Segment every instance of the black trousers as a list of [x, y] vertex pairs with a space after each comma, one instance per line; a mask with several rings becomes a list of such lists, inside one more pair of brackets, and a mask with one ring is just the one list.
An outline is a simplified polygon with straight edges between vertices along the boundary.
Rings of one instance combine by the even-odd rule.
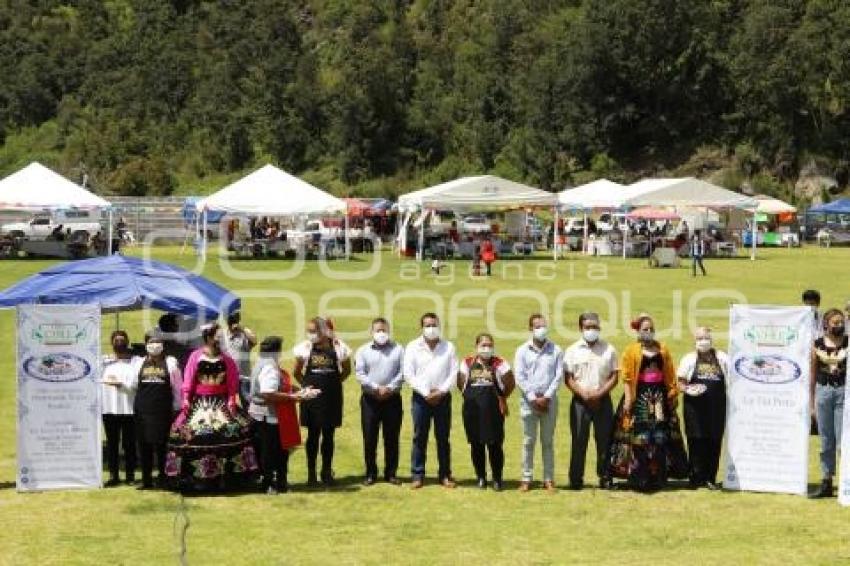
[[722, 442], [722, 438], [694, 438], [688, 437], [688, 448], [690, 463], [690, 481], [695, 484], [702, 484], [708, 481], [715, 482], [718, 470], [721, 452]]
[[573, 396], [570, 407], [571, 449], [570, 457], [569, 480], [571, 484], [581, 485], [584, 479], [586, 456], [591, 429], [593, 430], [596, 452], [596, 469], [598, 477], [602, 479], [607, 477], [607, 465], [606, 458], [614, 426], [614, 414], [612, 402], [609, 395], [601, 399], [597, 408], [592, 409]]
[[322, 474], [327, 474], [331, 472], [335, 447], [334, 442], [335, 427], [331, 426], [325, 427], [309, 427], [305, 447], [308, 467], [308, 471], [315, 473], [318, 453], [321, 441]]
[[277, 424], [264, 422], [257, 422], [262, 450], [262, 484], [265, 489], [273, 485], [277, 488], [286, 487], [287, 481], [289, 451], [282, 448]]
[[706, 270], [704, 266], [702, 256], [693, 256], [692, 261], [692, 268], [693, 276], [696, 276], [697, 271], [697, 267], [699, 267], [702, 273], [702, 275], [706, 276]]
[[152, 473], [155, 459], [159, 478], [165, 480], [165, 469], [166, 447], [166, 443], [151, 443], [143, 441], [139, 443], [139, 448], [141, 460], [142, 480], [144, 485], [151, 485], [153, 481]]
[[379, 435], [383, 427], [384, 465], [384, 479], [396, 478], [399, 460], [399, 439], [403, 416], [402, 400], [400, 395], [396, 394], [388, 399], [382, 401], [370, 395], [363, 394], [360, 401], [361, 411], [361, 423], [364, 445], [364, 457], [367, 477], [376, 478], [378, 474], [377, 457], [377, 450]]
[[107, 447], [107, 464], [111, 480], [119, 480], [120, 463], [119, 448], [123, 449], [125, 461], [125, 473], [128, 480], [134, 479], [137, 458], [135, 430], [135, 421], [133, 415], [123, 415], [103, 414], [102, 419], [105, 432]]
[[485, 451], [489, 455], [489, 459], [493, 480], [500, 482], [502, 481], [504, 462], [504, 453], [502, 443], [481, 444], [483, 443], [471, 443], [471, 456], [476, 475], [478, 479], [487, 479], [486, 468]]

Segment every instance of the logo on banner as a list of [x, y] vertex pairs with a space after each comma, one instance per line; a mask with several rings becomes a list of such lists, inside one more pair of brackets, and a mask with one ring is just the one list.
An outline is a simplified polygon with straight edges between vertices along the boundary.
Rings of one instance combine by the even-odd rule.
[[38, 343], [49, 346], [69, 346], [74, 345], [87, 338], [87, 330], [76, 324], [70, 323], [55, 323], [51, 324], [41, 324], [32, 330], [32, 338]]
[[797, 341], [799, 337], [799, 332], [797, 328], [793, 326], [783, 325], [752, 325], [744, 330], [743, 335], [750, 342], [760, 347], [786, 347]]
[[51, 382], [73, 382], [87, 377], [91, 371], [90, 363], [77, 355], [66, 353], [59, 353], [40, 356], [28, 357], [23, 363], [23, 371], [29, 376], [40, 381]]
[[798, 380], [802, 374], [802, 369], [794, 360], [778, 355], [762, 355], [758, 356], [742, 356], [736, 359], [734, 363], [735, 371], [744, 378], [754, 382], [768, 384], [784, 384]]

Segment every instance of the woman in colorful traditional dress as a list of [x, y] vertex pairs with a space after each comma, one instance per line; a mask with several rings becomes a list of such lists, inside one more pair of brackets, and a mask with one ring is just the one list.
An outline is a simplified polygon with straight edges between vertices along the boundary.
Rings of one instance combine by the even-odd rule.
[[676, 411], [679, 393], [674, 363], [667, 347], [655, 339], [655, 326], [652, 318], [644, 313], [632, 322], [632, 327], [638, 334], [638, 341], [626, 347], [623, 355], [621, 367], [625, 391], [615, 416], [615, 431], [608, 457], [610, 477], [627, 479], [632, 487], [644, 491], [661, 489], [666, 486], [668, 478], [687, 478], [688, 464]]
[[299, 384], [305, 387], [311, 386], [322, 392], [316, 399], [306, 400], [302, 403], [300, 419], [301, 425], [307, 429], [306, 450], [308, 469], [308, 485], [314, 486], [318, 484], [316, 469], [317, 459], [321, 442], [322, 467], [320, 474], [321, 481], [327, 486], [334, 484], [334, 474], [332, 466], [335, 447], [334, 442], [335, 429], [341, 426], [343, 410], [343, 392], [342, 383], [351, 373], [351, 350], [346, 344], [334, 337], [332, 322], [316, 316], [307, 323], [307, 339], [294, 348], [295, 361], [294, 375]]
[[239, 374], [235, 361], [221, 351], [221, 330], [217, 323], [202, 328], [203, 345], [192, 353], [187, 362], [182, 390], [183, 395], [181, 411], [174, 422], [169, 439], [166, 471], [175, 488], [206, 490], [245, 486], [253, 479], [258, 466], [251, 440], [251, 418], [238, 406]]
[[136, 359], [136, 364], [133, 374], [135, 379], [127, 385], [135, 394], [133, 410], [135, 417], [136, 433], [141, 459], [142, 481], [141, 489], [150, 489], [155, 486], [152, 473], [155, 459], [158, 472], [157, 485], [163, 486], [166, 476], [166, 446], [173, 417], [174, 388], [180, 386], [181, 374], [177, 360], [173, 357], [164, 355], [164, 340], [157, 335], [148, 334], [146, 338], [146, 349], [147, 355]]
[[725, 352], [714, 348], [709, 328], [701, 327], [695, 333], [695, 351], [688, 353], [682, 358], [677, 373], [680, 383], [680, 388], [684, 394], [684, 419], [690, 459], [690, 483], [693, 488], [705, 487], [712, 490], [720, 489], [716, 480], [725, 428], [726, 410], [726, 376], [728, 372], [728, 358]]
[[506, 400], [513, 390], [515, 385], [514, 377], [508, 362], [494, 353], [494, 338], [489, 334], [483, 333], [478, 335], [475, 341], [476, 352], [462, 361], [457, 381], [458, 389], [463, 393], [463, 406], [462, 410], [465, 432], [471, 448], [471, 456], [480, 489], [487, 489], [486, 452], [489, 458], [493, 481], [492, 486], [495, 491], [500, 491], [502, 487], [504, 460], [503, 444], [504, 440], [504, 423], [507, 412]]

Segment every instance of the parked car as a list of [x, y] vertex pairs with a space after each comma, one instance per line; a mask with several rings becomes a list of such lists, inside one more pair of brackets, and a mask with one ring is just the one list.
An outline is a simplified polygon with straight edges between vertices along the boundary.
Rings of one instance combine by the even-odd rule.
[[621, 213], [603, 213], [596, 222], [596, 225], [599, 232], [609, 232], [615, 230], [624, 231], [628, 226], [628, 221], [625, 214]]
[[582, 235], [584, 231], [584, 217], [568, 217], [564, 219], [564, 233], [567, 235], [573, 235], [575, 236]]
[[0, 226], [0, 235], [7, 236], [17, 239], [45, 240], [55, 234], [61, 233], [63, 237], [68, 236], [75, 241], [92, 239], [96, 234], [102, 231], [99, 210], [76, 209], [35, 214], [28, 222], [13, 223]]
[[462, 231], [469, 233], [482, 233], [491, 231], [491, 224], [485, 215], [471, 215], [463, 218], [462, 221]]

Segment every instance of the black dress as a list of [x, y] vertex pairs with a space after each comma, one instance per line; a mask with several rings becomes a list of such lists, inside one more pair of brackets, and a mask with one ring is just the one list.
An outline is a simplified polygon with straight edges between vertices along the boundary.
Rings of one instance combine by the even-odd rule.
[[153, 444], [164, 444], [168, 437], [173, 415], [173, 397], [169, 372], [165, 360], [154, 362], [146, 358], [141, 366], [138, 378], [138, 385], [134, 402], [134, 411], [136, 427], [136, 434], [138, 441]]
[[499, 400], [501, 394], [496, 373], [496, 369], [502, 361], [497, 358], [491, 358], [487, 365], [476, 359], [469, 360], [469, 373], [463, 392], [463, 406], [462, 410], [464, 426], [468, 442], [472, 444], [501, 444], [504, 439], [504, 417], [500, 409]]
[[726, 411], [726, 397], [725, 376], [715, 351], [711, 350], [709, 360], [702, 362], [698, 357], [689, 384], [702, 384], [707, 388], [702, 394], [695, 396], [685, 395], [684, 406], [685, 432], [688, 438], [705, 438], [717, 440], [722, 440], [725, 431]]
[[311, 386], [320, 390], [322, 394], [311, 400], [302, 402], [300, 418], [301, 426], [309, 428], [339, 428], [342, 423], [343, 401], [343, 390], [337, 355], [333, 343], [328, 346], [312, 346], [308, 356], [303, 381], [304, 387]]

